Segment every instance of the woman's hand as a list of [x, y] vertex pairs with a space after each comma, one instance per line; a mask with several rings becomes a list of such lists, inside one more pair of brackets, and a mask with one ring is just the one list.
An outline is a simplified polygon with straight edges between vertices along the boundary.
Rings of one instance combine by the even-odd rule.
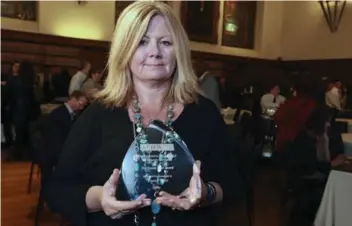
[[101, 196], [101, 206], [106, 215], [111, 217], [113, 219], [118, 219], [137, 210], [138, 209], [142, 208], [151, 204], [151, 199], [146, 199], [146, 195], [142, 195], [133, 201], [122, 201], [116, 200], [115, 196], [117, 188], [119, 178], [120, 174], [118, 169], [115, 169], [112, 174], [108, 181], [104, 184]]
[[200, 169], [201, 163], [200, 161], [196, 161], [196, 162], [193, 166], [193, 174], [191, 178], [189, 186], [181, 195], [177, 196], [172, 195], [164, 191], [159, 192], [159, 197], [155, 200], [162, 205], [167, 206], [173, 209], [182, 210], [189, 210], [196, 206], [198, 206], [203, 198], [201, 197], [205, 195], [206, 187], [203, 181], [201, 180], [200, 175]]

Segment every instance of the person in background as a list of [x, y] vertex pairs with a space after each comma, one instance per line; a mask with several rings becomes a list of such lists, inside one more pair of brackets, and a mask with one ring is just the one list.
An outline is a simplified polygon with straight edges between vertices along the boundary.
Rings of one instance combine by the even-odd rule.
[[274, 116], [274, 119], [277, 126], [277, 142], [276, 151], [281, 152], [284, 145], [287, 142], [293, 141], [298, 133], [303, 129], [307, 120], [318, 105], [314, 97], [314, 93], [312, 92], [311, 87], [308, 83], [302, 82], [298, 82], [293, 89], [295, 95], [280, 106]]
[[12, 128], [10, 111], [8, 103], [9, 103], [9, 97], [8, 92], [7, 79], [8, 79], [6, 74], [2, 74], [1, 77], [1, 119], [2, 129], [1, 131], [4, 139], [4, 143], [2, 143], [2, 148], [7, 148], [11, 147], [13, 140]]
[[82, 86], [90, 72], [91, 68], [91, 63], [89, 62], [83, 62], [83, 65], [79, 71], [74, 75], [72, 77], [70, 81], [69, 87], [68, 94], [71, 95], [73, 91], [80, 90], [81, 90]]
[[60, 69], [60, 71], [51, 78], [52, 83], [53, 91], [55, 98], [60, 97], [68, 97], [68, 95], [67, 91], [69, 87], [71, 77], [67, 69]]
[[331, 120], [335, 121], [334, 120], [340, 111], [342, 111], [341, 94], [340, 90], [341, 86], [341, 82], [339, 81], [334, 81], [336, 82], [328, 83], [327, 90], [325, 94], [325, 102], [327, 106], [333, 110], [334, 114], [333, 115], [333, 119]]
[[82, 87], [82, 91], [86, 94], [88, 98], [92, 99], [93, 95], [102, 89], [103, 87], [101, 83], [102, 77], [102, 71], [99, 69], [93, 69], [90, 75], [90, 79], [89, 77], [84, 83]]
[[267, 110], [272, 108], [276, 109], [282, 104], [285, 102], [286, 98], [280, 95], [280, 87], [277, 85], [276, 85], [271, 88], [269, 93], [263, 95], [260, 102], [261, 104], [262, 112], [265, 113], [266, 111]]
[[79, 91], [74, 91], [70, 96], [68, 101], [56, 108], [48, 115], [46, 123], [46, 127], [44, 135], [47, 145], [46, 150], [51, 153], [51, 164], [55, 165], [60, 154], [63, 146], [68, 135], [71, 127], [78, 115], [86, 106], [88, 102], [87, 98], [83, 92]]
[[206, 64], [202, 62], [197, 62], [196, 67], [197, 75], [199, 75], [199, 85], [205, 96], [206, 97], [213, 101], [220, 111], [221, 107], [220, 97], [219, 84], [216, 79], [214, 75], [213, 75], [208, 71], [206, 69]]
[[8, 92], [9, 102], [8, 101], [10, 112], [11, 118], [11, 122], [15, 129], [15, 149], [13, 154], [15, 159], [23, 159], [27, 153], [25, 152], [28, 139], [28, 122], [31, 120], [36, 118], [40, 112], [40, 108], [35, 101], [34, 86], [34, 78], [35, 76], [33, 68], [31, 64], [24, 62], [20, 63], [16, 61], [13, 65], [11, 74], [8, 78], [5, 85]]
[[[135, 1], [120, 14], [112, 40], [108, 64], [108, 75], [103, 90], [98, 93], [96, 99], [83, 113], [74, 124], [67, 138], [58, 163], [44, 193], [49, 207], [61, 214], [77, 226], [112, 226], [116, 225], [135, 226], [137, 220], [138, 226], [192, 226], [196, 225], [209, 226], [216, 226], [218, 203], [232, 201], [232, 197], [237, 195], [238, 179], [235, 163], [228, 161], [232, 148], [225, 124], [218, 109], [212, 101], [200, 95], [197, 76], [193, 73], [188, 36], [170, 6], [162, 2]], [[120, 168], [124, 158], [133, 140], [138, 138], [152, 120], [161, 120], [167, 127], [174, 129], [186, 143], [191, 153], [197, 161], [193, 168], [193, 178], [182, 196], [161, 191], [155, 194], [155, 200], [148, 199], [144, 193], [132, 200], [120, 183]], [[153, 203], [153, 209], [149, 208]]]
[[309, 226], [313, 224], [314, 218], [322, 197], [327, 179], [332, 166], [336, 166], [344, 162], [345, 158], [341, 151], [341, 136], [339, 142], [336, 138], [336, 134], [331, 129], [330, 124], [332, 112], [328, 107], [325, 106], [316, 108], [307, 121], [304, 129], [298, 134], [293, 143], [288, 158], [288, 163], [292, 172], [292, 176], [296, 189], [297, 200], [292, 210], [289, 226]]

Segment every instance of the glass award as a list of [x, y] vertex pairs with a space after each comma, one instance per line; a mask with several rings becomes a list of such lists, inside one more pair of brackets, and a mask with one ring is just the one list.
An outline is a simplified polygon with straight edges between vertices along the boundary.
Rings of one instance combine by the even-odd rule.
[[153, 200], [157, 197], [157, 192], [164, 191], [174, 195], [179, 195], [189, 186], [189, 182], [192, 176], [193, 170], [194, 159], [183, 140], [179, 136], [176, 132], [172, 130], [160, 121], [155, 120], [148, 125], [144, 130], [144, 134], [139, 134], [131, 144], [122, 162], [121, 173], [122, 182], [131, 200], [138, 198], [141, 194], [145, 194], [149, 198]]

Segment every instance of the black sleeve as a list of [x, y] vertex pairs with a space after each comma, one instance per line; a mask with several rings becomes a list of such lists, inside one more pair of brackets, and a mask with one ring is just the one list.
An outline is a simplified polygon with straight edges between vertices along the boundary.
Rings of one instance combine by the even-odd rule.
[[238, 195], [242, 193], [242, 181], [239, 175], [234, 156], [233, 146], [231, 142], [228, 130], [224, 121], [222, 118], [220, 113], [214, 104], [210, 103], [209, 109], [207, 113], [207, 121], [212, 128], [211, 135], [209, 138], [209, 146], [207, 156], [208, 157], [202, 161], [205, 161], [201, 168], [202, 172], [202, 176], [205, 182], [211, 182], [209, 181], [217, 182], [221, 187], [223, 191], [223, 203], [229, 203], [233, 202]]
[[343, 154], [345, 153], [345, 149], [341, 133], [334, 127], [336, 126], [332, 126], [329, 131], [329, 137], [330, 141], [329, 144], [329, 148], [330, 152], [331, 160], [334, 160], [338, 155]]
[[69, 134], [65, 143], [57, 166], [52, 177], [44, 190], [45, 198], [49, 206], [52, 210], [61, 214], [73, 223], [73, 225], [82, 226], [86, 225], [86, 220], [87, 210], [85, 202], [86, 193], [92, 185], [85, 181], [83, 171], [83, 166], [91, 154], [98, 149], [100, 140], [98, 135], [100, 130], [98, 122], [100, 121], [100, 113], [102, 110], [103, 106], [97, 104], [93, 104], [87, 108], [74, 124]]
[[57, 162], [67, 136], [68, 131], [65, 127], [65, 123], [60, 117], [60, 112], [56, 111], [49, 115], [49, 117], [47, 123], [47, 127], [46, 134], [44, 134], [46, 140], [48, 153], [49, 152], [50, 152], [51, 160], [55, 165]]

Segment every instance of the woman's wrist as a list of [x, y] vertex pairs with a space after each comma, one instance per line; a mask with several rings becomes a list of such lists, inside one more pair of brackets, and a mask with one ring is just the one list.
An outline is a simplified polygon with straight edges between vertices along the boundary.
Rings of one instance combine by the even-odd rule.
[[101, 201], [102, 196], [103, 188], [102, 186], [93, 186], [89, 188], [86, 194], [86, 204], [88, 212], [96, 212], [102, 210]]
[[218, 196], [221, 195], [221, 200], [222, 198], [222, 189], [218, 195], [220, 186], [217, 185], [217, 183], [209, 182], [207, 183], [203, 183], [202, 188], [202, 196], [200, 204], [200, 206], [207, 206], [212, 204], [218, 201], [220, 197]]

